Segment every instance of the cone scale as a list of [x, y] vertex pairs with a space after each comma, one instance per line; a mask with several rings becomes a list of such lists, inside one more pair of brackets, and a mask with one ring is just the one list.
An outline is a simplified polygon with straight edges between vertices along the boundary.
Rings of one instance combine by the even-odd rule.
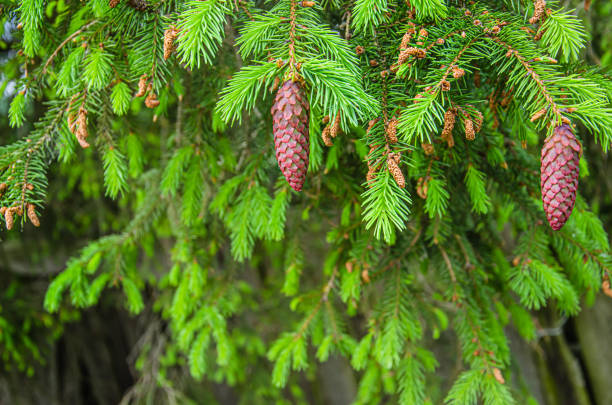
[[565, 124], [555, 128], [553, 134], [545, 140], [541, 153], [541, 190], [544, 210], [552, 230], [560, 230], [567, 221], [574, 207], [578, 183], [581, 148], [580, 144], [574, 135], [570, 126]]
[[308, 167], [309, 157], [309, 104], [301, 84], [292, 80], [286, 80], [278, 91], [271, 112], [273, 119], [273, 128], [276, 156], [280, 169], [291, 187], [296, 191], [300, 191], [304, 183]]

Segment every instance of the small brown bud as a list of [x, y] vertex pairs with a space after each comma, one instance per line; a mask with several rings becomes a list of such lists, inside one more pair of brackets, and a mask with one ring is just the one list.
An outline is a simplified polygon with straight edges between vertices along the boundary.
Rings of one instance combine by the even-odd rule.
[[460, 78], [464, 76], [465, 72], [464, 70], [456, 66], [454, 66], [453, 69], [453, 77], [456, 79]]
[[72, 132], [76, 135], [77, 140], [82, 148], [86, 148], [90, 146], [86, 139], [88, 137], [87, 120], [87, 111], [82, 105], [78, 112], [78, 116], [75, 124], [76, 130]]
[[475, 130], [476, 134], [477, 133], [481, 131], [484, 119], [484, 118], [483, 114], [479, 111], [476, 111], [477, 118], [474, 120]]
[[363, 269], [361, 274], [362, 280], [366, 283], [370, 283], [371, 279], [370, 281], [369, 273], [367, 269]]
[[477, 19], [473, 21], [473, 24], [476, 26], [481, 26], [482, 24], [483, 23], [479, 20]]
[[275, 77], [273, 84], [270, 89], [270, 93], [271, 93], [275, 92], [278, 88], [280, 84], [280, 77], [276, 76], [278, 77]]
[[429, 178], [426, 178], [420, 177], [417, 182], [417, 189], [416, 187], [417, 194], [420, 198], [425, 199], [427, 198], [428, 188]]
[[38, 217], [36, 213], [34, 204], [28, 202], [27, 207], [27, 215], [30, 221], [35, 227], [39, 227], [40, 226], [40, 222]]
[[112, 8], [116, 7], [120, 1], [121, 0], [109, 0], [109, 7]]
[[[32, 189], [33, 191], [34, 187], [31, 183], [27, 183], [26, 186], [27, 189], [31, 191]], [[0, 187], [1, 189], [1, 185], [0, 183]]]
[[358, 55], [362, 55], [365, 51], [364, 47], [362, 46], [357, 46], [355, 49], [356, 54]]
[[473, 122], [470, 118], [465, 118], [464, 122], [465, 128], [465, 136], [467, 140], [472, 141], [475, 139], [475, 134]]
[[447, 141], [449, 147], [454, 146], [454, 140], [452, 140], [452, 132], [454, 128], [456, 116], [456, 112], [454, 108], [450, 108], [445, 112], [444, 117], [444, 127], [442, 132], [441, 137]]
[[328, 124], [323, 130], [321, 136], [323, 141], [325, 145], [329, 147], [333, 146], [333, 143], [330, 134], [330, 127]]
[[500, 32], [501, 28], [497, 25], [493, 27], [492, 26], [491, 32], [493, 35], [497, 35]]
[[380, 74], [381, 78], [384, 78], [388, 76], [389, 74], [389, 70], [384, 70], [380, 72]]
[[544, 15], [545, 15], [546, 11], [546, 1], [544, 0], [535, 0], [534, 5], [534, 13], [532, 17], [530, 18], [529, 23], [534, 24], [541, 20]]
[[157, 107], [160, 103], [155, 92], [151, 90], [148, 94], [145, 100], [145, 106], [149, 108], [153, 108]]
[[[402, 38], [402, 40], [400, 46], [400, 50], [403, 50], [407, 48], [409, 43], [410, 43], [412, 36], [412, 34], [409, 30], [408, 32], [406, 32]], [[414, 31], [413, 28], [412, 31]]]
[[322, 121], [325, 125], [326, 124], [330, 121], [330, 119], [329, 115], [325, 115], [327, 116], [323, 117]]
[[386, 129], [387, 138], [391, 144], [394, 144], [398, 142], [397, 133], [397, 131], [398, 119], [394, 117], [389, 122]]
[[335, 118], [334, 121], [333, 125], [331, 127], [330, 132], [330, 136], [333, 138], [335, 138], [338, 134], [340, 131], [340, 126], [341, 120], [340, 113], [338, 113]]
[[7, 209], [7, 207], [5, 206], [1, 207], [0, 208], [0, 215], [4, 216], [5, 213]]
[[7, 183], [3, 182], [1, 183], [0, 184], [0, 195], [2, 195], [6, 190], [8, 186]]
[[435, 150], [434, 146], [432, 144], [423, 142], [421, 145], [424, 151], [425, 155], [427, 155], [429, 156], [434, 154]]
[[451, 87], [450, 82], [449, 82], [446, 80], [442, 80], [440, 83], [441, 90], [444, 91], [449, 91]]
[[531, 122], [534, 122], [539, 119], [546, 114], [547, 110], [547, 108], [545, 107], [534, 113], [530, 119]]
[[171, 27], [165, 30], [164, 35], [163, 47], [164, 59], [167, 60], [171, 55], [175, 48], [175, 40], [177, 36], [179, 31], [172, 25]]
[[429, 35], [427, 30], [425, 28], [421, 28], [419, 32], [419, 36], [422, 37], [427, 37]]
[[440, 45], [445, 43], [445, 39], [443, 38], [438, 38], [436, 41], [437, 44]]
[[501, 372], [498, 368], [493, 368], [493, 375], [496, 380], [501, 384], [504, 384], [505, 382], [505, 381]]
[[387, 159], [387, 166], [389, 171], [400, 188], [405, 188], [405, 179], [403, 174], [398, 164], [399, 156], [394, 153], [389, 153]]
[[350, 260], [345, 263], [345, 267], [348, 273], [351, 273], [353, 271], [354, 265], [352, 261]]
[[282, 68], [285, 64], [285, 62], [281, 59], [280, 58], [276, 60], [276, 64], [278, 68]]
[[378, 61], [377, 61], [373, 59], [369, 61], [369, 63], [371, 67], [375, 67], [379, 65]]
[[314, 1], [304, 0], [305, 1], [301, 1], [300, 4], [303, 7], [312, 7], [316, 4], [315, 3]]
[[4, 215], [5, 221], [5, 225], [7, 230], [11, 230], [12, 229], [14, 224], [13, 211], [11, 208], [5, 210]]
[[467, 16], [471, 16], [472, 14], [470, 10], [465, 10], [464, 15]]
[[147, 88], [148, 75], [144, 74], [140, 77], [138, 84], [138, 90], [136, 94], [135, 93], [135, 97], [141, 97], [145, 95]]

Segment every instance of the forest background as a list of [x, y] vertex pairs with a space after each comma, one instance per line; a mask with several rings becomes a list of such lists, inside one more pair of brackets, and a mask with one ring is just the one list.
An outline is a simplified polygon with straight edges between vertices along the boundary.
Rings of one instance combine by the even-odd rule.
[[[307, 180], [304, 200], [294, 196], [280, 176], [271, 197], [258, 195], [265, 203], [287, 205], [286, 219], [267, 241], [225, 234], [240, 207], [230, 196], [239, 184], [261, 181], [257, 160], [245, 158], [244, 145], [269, 157], [273, 155], [271, 139], [243, 141], [214, 111], [218, 91], [242, 62], [230, 49], [238, 33], [226, 26], [221, 56], [203, 58], [215, 67], [188, 66], [211, 80], [171, 83], [176, 94], [201, 94], [197, 105], [181, 107], [181, 101], [169, 92], [159, 94], [163, 114], [144, 107], [142, 98], [112, 109], [130, 109], [130, 134], [119, 139], [117, 149], [110, 147], [117, 140], [109, 135], [95, 147], [80, 150], [73, 139], [72, 155], [61, 156], [47, 168], [48, 188], [38, 211], [40, 228], [22, 222], [0, 235], [0, 353], [3, 364], [0, 374], [0, 404], [204, 403], [208, 404], [269, 403], [331, 404], [412, 402], [402, 399], [401, 378], [412, 381], [406, 369], [363, 368], [353, 356], [339, 353], [355, 350], [370, 326], [356, 305], [345, 275], [332, 276], [339, 272], [356, 275], [364, 285], [370, 282], [357, 261], [331, 254], [360, 222], [355, 220], [362, 184], [352, 183], [368, 169], [346, 167], [339, 147], [332, 148], [318, 166], [330, 179]], [[504, 329], [512, 354], [506, 383], [518, 403], [593, 405], [612, 404], [612, 348], [612, 298], [600, 293], [582, 299], [580, 311], [570, 317], [551, 304], [526, 312], [511, 308], [512, 317], [532, 317], [534, 330], [526, 331], [506, 322]], [[17, 21], [3, 9], [0, 48], [1, 79], [0, 126], [3, 147], [27, 137], [50, 108], [46, 101], [58, 99], [56, 90], [43, 90], [27, 103], [23, 125], [16, 129], [9, 110], [19, 90], [14, 79], [21, 75], [15, 56]], [[310, 307], [308, 292], [321, 290], [336, 288], [343, 301], [335, 310], [346, 315], [344, 329], [355, 334], [354, 347], [324, 340], [303, 347], [305, 360], [293, 353], [293, 365], [279, 371], [285, 332], [299, 328]], [[445, 309], [430, 313], [434, 321], [420, 344], [432, 351], [438, 364], [434, 372], [427, 371], [428, 354], [422, 354], [424, 366], [412, 377], [424, 382], [427, 402], [442, 403], [464, 369], [459, 342]], [[565, 1], [554, 5], [574, 10], [590, 34], [580, 55], [591, 64], [612, 70], [612, 1], [594, 0], [590, 2]], [[182, 163], [171, 150], [181, 144], [180, 132], [196, 131], [187, 120], [183, 129], [174, 127], [181, 115], [195, 112], [210, 116], [207, 131], [216, 134], [231, 133], [211, 149], [202, 144], [196, 155], [224, 161], [215, 169], [190, 164], [185, 177], [159, 182], [160, 171]], [[581, 177], [580, 192], [607, 230], [612, 230], [612, 162], [591, 137], [582, 136], [589, 175]], [[115, 279], [111, 270], [91, 283], [79, 299], [79, 285], [74, 279], [90, 277], [102, 264], [127, 275]], [[199, 338], [180, 336], [180, 330], [192, 327], [186, 319], [204, 312], [207, 320], [197, 327], [210, 330]], [[178, 303], [174, 292], [190, 282], [201, 286], [204, 296], [191, 296]], [[271, 119], [258, 117], [246, 122], [254, 132], [272, 132]], [[131, 157], [125, 171], [109, 175], [115, 160], [125, 158], [107, 150], [122, 150]], [[195, 192], [200, 187], [218, 188], [217, 181], [232, 183], [219, 197]], [[62, 273], [74, 278], [63, 294], [49, 287]], [[365, 130], [345, 127], [344, 141], [362, 138]], [[200, 226], [201, 206], [207, 206], [217, 219]], [[340, 202], [332, 200], [345, 181], [354, 186]], [[177, 198], [177, 193], [198, 195], [193, 207]], [[242, 221], [259, 214], [244, 207]], [[78, 267], [92, 270], [85, 274], [69, 273]], [[204, 308], [194, 308], [191, 300], [204, 303]], [[147, 2], [128, 1], [136, 9]], [[186, 46], [177, 52], [186, 59]], [[110, 121], [104, 130], [117, 130]], [[57, 9], [44, 10], [52, 17]], [[529, 146], [538, 154], [538, 143]]]

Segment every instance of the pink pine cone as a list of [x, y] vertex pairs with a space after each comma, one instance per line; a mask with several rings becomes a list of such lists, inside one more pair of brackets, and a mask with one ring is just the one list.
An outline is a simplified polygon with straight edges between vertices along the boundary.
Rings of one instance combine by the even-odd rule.
[[574, 135], [570, 126], [565, 124], [555, 128], [553, 135], [545, 140], [541, 153], [541, 191], [544, 209], [546, 213], [548, 222], [553, 230], [558, 230], [562, 228], [568, 219], [574, 207], [578, 185], [579, 169], [579, 162], [581, 151], [581, 145]]
[[271, 111], [273, 118], [273, 130], [276, 154], [279, 166], [287, 181], [294, 190], [300, 191], [304, 183], [308, 167], [309, 159], [309, 104], [301, 84], [292, 80], [287, 80], [278, 91]]

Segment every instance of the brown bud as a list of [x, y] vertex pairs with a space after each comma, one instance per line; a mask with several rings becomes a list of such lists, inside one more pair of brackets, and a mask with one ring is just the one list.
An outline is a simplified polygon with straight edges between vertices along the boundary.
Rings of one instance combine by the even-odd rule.
[[335, 138], [338, 134], [340, 130], [340, 124], [341, 120], [340, 113], [338, 113], [335, 118], [334, 121], [333, 125], [331, 127], [330, 132], [330, 136], [333, 138]]
[[371, 67], [375, 67], [379, 65], [379, 63], [375, 60], [373, 59], [369, 61], [369, 63]]
[[356, 54], [358, 55], [362, 55], [365, 51], [364, 47], [362, 46], [357, 46], [355, 49]]
[[367, 131], [365, 131], [369, 133], [370, 131], [379, 120], [379, 118], [377, 118], [369, 121]]
[[467, 140], [472, 141], [475, 139], [475, 134], [473, 122], [470, 118], [465, 118], [464, 122], [465, 128], [465, 136]]
[[74, 133], [79, 143], [82, 148], [86, 148], [90, 146], [85, 139], [88, 137], [87, 120], [87, 111], [82, 105], [78, 112], [78, 116], [76, 122], [76, 130], [72, 133]]
[[483, 23], [479, 20], [477, 19], [473, 21], [473, 24], [476, 26], [481, 26], [482, 24]]
[[421, 145], [424, 151], [425, 155], [427, 155], [429, 156], [434, 154], [435, 150], [433, 145], [428, 143], [423, 142]]
[[497, 368], [493, 368], [493, 373], [494, 377], [500, 384], [504, 384], [505, 382], [505, 381], [500, 370]]
[[179, 31], [175, 27], [171, 26], [171, 27], [165, 30], [164, 34], [163, 51], [164, 55], [164, 59], [167, 60], [171, 55], [175, 48], [175, 40], [177, 36]]
[[280, 84], [280, 77], [276, 76], [278, 77], [275, 77], [273, 84], [270, 88], [270, 93], [271, 93], [275, 92], [278, 88]]
[[539, 119], [546, 114], [547, 110], [547, 108], [545, 107], [534, 113], [530, 119], [531, 122], [534, 122]]
[[491, 32], [493, 35], [497, 35], [500, 31], [502, 29], [498, 26], [496, 24], [493, 28], [492, 26]]
[[38, 217], [36, 213], [34, 204], [28, 202], [27, 207], [27, 215], [30, 221], [34, 226], [38, 227], [40, 226], [40, 222]]
[[140, 77], [138, 84], [138, 90], [136, 94], [135, 93], [135, 97], [141, 97], [145, 95], [147, 88], [148, 75], [144, 74]]
[[7, 207], [5, 206], [1, 207], [0, 208], [0, 215], [4, 216], [5, 213], [7, 209]]
[[426, 178], [420, 177], [417, 182], [417, 189], [416, 187], [417, 194], [420, 198], [425, 199], [427, 198], [428, 189], [429, 177]]
[[112, 8], [116, 7], [120, 1], [121, 0], [109, 0], [109, 7]]
[[402, 50], [406, 49], [411, 40], [412, 36], [412, 33], [409, 31], [405, 33], [400, 44], [400, 50]]
[[281, 59], [280, 58], [276, 60], [276, 64], [278, 68], [282, 68], [285, 64], [285, 62]]
[[460, 78], [464, 76], [465, 72], [464, 70], [456, 66], [454, 66], [453, 69], [453, 77], [456, 79]]
[[333, 143], [330, 134], [330, 127], [328, 124], [323, 130], [321, 136], [323, 141], [325, 145], [329, 147], [333, 146]]
[[530, 18], [529, 23], [534, 24], [541, 20], [544, 15], [545, 15], [546, 11], [546, 1], [544, 0], [536, 0], [534, 3], [534, 13], [532, 17]]
[[301, 1], [300, 4], [303, 7], [312, 7], [316, 4], [315, 3], [314, 1], [304, 0], [305, 1]]
[[403, 174], [398, 164], [399, 156], [394, 153], [389, 153], [387, 159], [387, 166], [389, 171], [400, 188], [405, 188], [405, 179]]
[[427, 30], [425, 28], [421, 28], [423, 29], [420, 29], [419, 34], [420, 37], [427, 37], [429, 35]]
[[13, 212], [11, 208], [5, 210], [4, 215], [5, 221], [5, 225], [7, 230], [11, 230], [13, 227], [14, 223]]
[[451, 87], [449, 82], [446, 80], [442, 80], [440, 83], [441, 90], [444, 91], [449, 91]]
[[160, 102], [159, 101], [155, 92], [151, 90], [148, 94], [145, 100], [145, 103], [146, 107], [150, 108], [154, 108], [158, 106]]
[[[27, 183], [26, 186], [27, 189], [31, 191], [32, 189], [33, 191], [34, 187], [31, 183]], [[0, 183], [0, 187], [1, 189], [1, 185]]]
[[456, 112], [454, 108], [450, 108], [445, 112], [444, 117], [444, 127], [441, 136], [444, 139], [449, 143], [449, 147], [454, 146], [454, 141], [450, 145], [449, 138], [452, 139], [452, 132], [454, 128], [456, 116]]
[[389, 122], [386, 129], [387, 138], [391, 144], [394, 144], [398, 142], [397, 133], [397, 131], [398, 119], [394, 117]]
[[3, 182], [1, 183], [0, 184], [0, 195], [2, 195], [6, 190], [8, 186], [7, 183]]
[[362, 270], [361, 276], [364, 282], [366, 283], [370, 283], [371, 279], [370, 281], [369, 273], [367, 269], [363, 269], [365, 270]]

